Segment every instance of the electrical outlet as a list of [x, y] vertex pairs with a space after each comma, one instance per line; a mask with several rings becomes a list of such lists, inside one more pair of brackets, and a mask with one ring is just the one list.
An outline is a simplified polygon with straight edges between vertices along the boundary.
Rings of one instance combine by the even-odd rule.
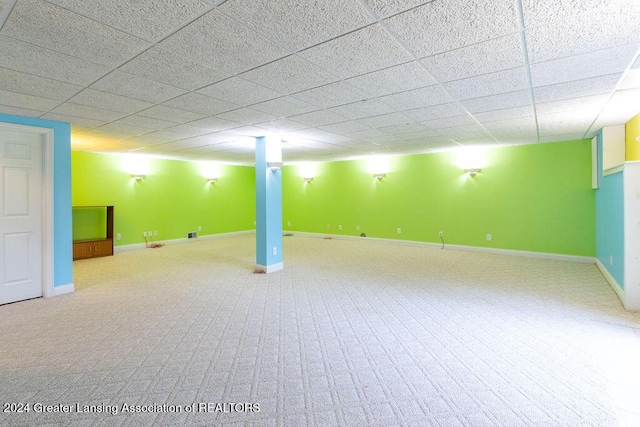
[[342, 230], [342, 225], [338, 225], [338, 230]]
[[444, 237], [444, 233], [443, 231], [439, 231], [438, 235], [440, 236], [438, 237], [442, 237], [440, 238]]
[[153, 234], [155, 238], [157, 235], [158, 237], [158, 232], [156, 229]]
[[118, 233], [116, 235], [116, 240], [120, 240], [121, 239], [121, 235], [122, 234]]
[[256, 221], [253, 221], [253, 225], [256, 226]]
[[356, 227], [357, 232], [358, 231], [360, 231], [360, 227], [358, 224]]
[[289, 226], [291, 226], [291, 222], [289, 221], [287, 222], [287, 226], [291, 227]]
[[152, 231], [148, 231], [150, 232], [147, 232], [147, 236], [150, 237], [154, 236], [153, 235]]
[[197, 229], [197, 231], [202, 231], [202, 226], [198, 226]]
[[273, 257], [274, 256], [276, 256], [278, 252], [277, 247], [273, 247], [272, 250]]
[[614, 256], [610, 255], [610, 265], [613, 265], [613, 257]]
[[486, 240], [488, 241], [492, 241], [492, 236], [491, 234], [487, 234], [486, 236]]
[[327, 224], [326, 228], [329, 229], [330, 229], [330, 224]]
[[399, 236], [402, 232], [402, 229], [401, 228], [397, 228], [397, 233]]
[[147, 231], [143, 232], [143, 237], [145, 237], [146, 239], [147, 235], [147, 232], [145, 232]]

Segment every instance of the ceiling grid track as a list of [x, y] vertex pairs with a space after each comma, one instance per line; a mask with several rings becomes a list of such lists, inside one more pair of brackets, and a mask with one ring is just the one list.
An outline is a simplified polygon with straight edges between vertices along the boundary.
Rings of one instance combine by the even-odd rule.
[[524, 19], [522, 0], [515, 0], [516, 11], [517, 15], [521, 45], [525, 64], [525, 69], [533, 111], [536, 129], [536, 135], [538, 143], [540, 143], [540, 134], [537, 111], [533, 87], [532, 76], [530, 66], [530, 61], [528, 53], [528, 47], [526, 37], [526, 29]]

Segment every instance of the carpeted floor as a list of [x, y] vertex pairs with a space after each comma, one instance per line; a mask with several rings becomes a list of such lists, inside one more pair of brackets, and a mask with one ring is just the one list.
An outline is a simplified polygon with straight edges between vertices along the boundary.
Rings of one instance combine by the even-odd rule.
[[[362, 241], [330, 240], [297, 236], [284, 238], [285, 271], [267, 275], [253, 274], [255, 235], [242, 235], [119, 253], [112, 257], [74, 262], [75, 294], [0, 306], [0, 403], [30, 404], [30, 413], [0, 412], [0, 425], [145, 425], [430, 426], [616, 426], [616, 400], [630, 399], [609, 388], [613, 376], [629, 377], [615, 367], [621, 352], [625, 357], [640, 348], [640, 314], [628, 313], [594, 265]], [[634, 414], [628, 411], [625, 422], [632, 423]], [[66, 409], [72, 413], [43, 412]]]

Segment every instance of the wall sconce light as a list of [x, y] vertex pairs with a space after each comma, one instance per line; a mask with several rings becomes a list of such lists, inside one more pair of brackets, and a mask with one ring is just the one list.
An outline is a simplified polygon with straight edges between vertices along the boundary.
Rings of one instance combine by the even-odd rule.
[[640, 136], [638, 136], [637, 138], [636, 136], [636, 141], [639, 142], [640, 142]]
[[304, 180], [307, 183], [309, 183], [315, 178], [311, 177], [305, 177]]
[[210, 184], [215, 184], [213, 183], [217, 182], [218, 178], [209, 178], [207, 179]]
[[281, 169], [282, 165], [283, 167], [283, 162], [282, 162], [270, 161], [272, 162], [267, 162], [268, 167], [272, 170], [275, 171]]
[[379, 180], [380, 180], [387, 175], [384, 173], [377, 173], [373, 175], [375, 176], [374, 177], [378, 179]]
[[465, 171], [467, 173], [471, 176], [475, 176], [477, 173], [481, 171], [481, 169], [479, 168], [466, 168]]
[[138, 174], [136, 175], [132, 175], [132, 179], [133, 178], [137, 181], [138, 181], [142, 180], [145, 176], [146, 175]]

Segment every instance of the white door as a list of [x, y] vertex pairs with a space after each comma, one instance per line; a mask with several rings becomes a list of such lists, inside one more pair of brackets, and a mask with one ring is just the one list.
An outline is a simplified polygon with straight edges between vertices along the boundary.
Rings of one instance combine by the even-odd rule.
[[43, 290], [42, 260], [43, 234], [43, 168], [42, 135], [28, 132], [0, 131], [0, 304], [42, 296]]

